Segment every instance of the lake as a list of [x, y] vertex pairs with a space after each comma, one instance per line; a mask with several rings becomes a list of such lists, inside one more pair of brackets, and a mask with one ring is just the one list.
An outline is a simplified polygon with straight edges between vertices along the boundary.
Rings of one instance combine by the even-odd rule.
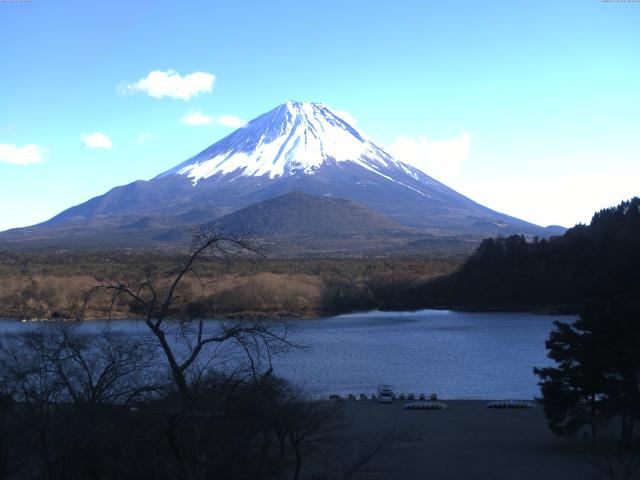
[[[514, 313], [478, 313], [432, 310], [413, 312], [370, 312], [315, 319], [289, 321], [291, 339], [309, 348], [294, 350], [274, 359], [274, 372], [302, 386], [314, 397], [325, 397], [330, 394], [373, 393], [379, 383], [390, 383], [398, 393], [435, 393], [442, 399], [529, 399], [540, 395], [537, 380], [532, 371], [533, 367], [550, 365], [544, 344], [554, 320], [573, 321], [573, 316]], [[140, 322], [126, 320], [113, 323], [112, 327], [140, 335], [146, 327]], [[1, 321], [0, 332], [18, 331], [31, 325], [12, 321]], [[83, 328], [100, 330], [105, 324], [104, 320], [84, 323]]]

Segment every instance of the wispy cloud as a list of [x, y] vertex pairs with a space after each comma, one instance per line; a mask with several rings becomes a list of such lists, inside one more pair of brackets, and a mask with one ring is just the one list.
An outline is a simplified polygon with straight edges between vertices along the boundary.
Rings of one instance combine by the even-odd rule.
[[112, 148], [113, 144], [110, 138], [106, 134], [99, 132], [94, 133], [81, 135], [82, 145], [87, 148], [100, 148], [105, 149]]
[[47, 148], [33, 144], [27, 144], [21, 147], [14, 144], [0, 144], [0, 162], [18, 165], [24, 165], [36, 163], [43, 161]]
[[393, 144], [386, 146], [386, 150], [396, 158], [432, 176], [445, 181], [458, 174], [461, 164], [469, 159], [471, 146], [474, 136], [468, 132], [462, 131], [458, 136], [450, 139], [433, 140], [423, 136], [412, 138], [408, 136], [399, 136]]
[[223, 115], [218, 118], [218, 123], [224, 126], [232, 128], [241, 128], [246, 126], [247, 122], [235, 116], [231, 115]]
[[138, 135], [136, 140], [138, 144], [143, 144], [152, 138], [153, 136], [152, 134], [144, 132], [143, 132]]
[[348, 111], [332, 109], [330, 110], [337, 116], [349, 124], [350, 126], [355, 127], [357, 126], [357, 121]]
[[182, 76], [177, 72], [173, 70], [161, 71], [157, 70], [149, 73], [146, 77], [141, 79], [136, 82], [122, 85], [118, 89], [120, 93], [125, 94], [145, 93], [151, 97], [160, 99], [166, 97], [188, 101], [202, 93], [211, 93], [216, 75], [204, 72], [196, 72]]
[[241, 128], [246, 126], [246, 122], [238, 117], [231, 115], [225, 115], [217, 116], [207, 115], [197, 111], [190, 112], [187, 112], [184, 116], [180, 118], [180, 122], [187, 125], [194, 126], [220, 125], [231, 128]]
[[213, 117], [203, 114], [199, 112], [192, 112], [186, 114], [180, 118], [180, 122], [184, 124], [193, 126], [212, 125], [214, 121]]

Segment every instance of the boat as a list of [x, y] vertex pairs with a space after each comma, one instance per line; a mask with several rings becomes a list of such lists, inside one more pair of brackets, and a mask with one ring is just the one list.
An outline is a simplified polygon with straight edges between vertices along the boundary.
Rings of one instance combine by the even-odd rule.
[[391, 403], [395, 396], [391, 385], [385, 384], [379, 384], [377, 390], [377, 398], [378, 402], [383, 403]]

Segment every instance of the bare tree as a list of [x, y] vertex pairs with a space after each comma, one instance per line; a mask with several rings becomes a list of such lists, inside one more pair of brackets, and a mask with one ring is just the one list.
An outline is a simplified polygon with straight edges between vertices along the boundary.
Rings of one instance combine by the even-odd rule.
[[[95, 333], [82, 333], [76, 325], [61, 323], [40, 324], [36, 329], [4, 336], [0, 342], [0, 379], [7, 396], [15, 403], [13, 423], [19, 423], [25, 432], [27, 445], [34, 441], [35, 449], [24, 448], [24, 454], [37, 453], [38, 461], [27, 461], [32, 465], [41, 465], [48, 478], [64, 478], [68, 459], [83, 451], [85, 460], [91, 455], [102, 455], [82, 442], [100, 434], [97, 418], [104, 415], [112, 408], [122, 408], [156, 390], [152, 373], [148, 368], [152, 363], [153, 356], [151, 346], [142, 339], [107, 330]], [[71, 463], [78, 465], [77, 459]]]
[[64, 389], [58, 377], [49, 374], [50, 367], [42, 356], [34, 355], [26, 348], [21, 340], [26, 340], [24, 335], [5, 337], [0, 345], [0, 375], [2, 375], [2, 382], [7, 394], [20, 406], [15, 416], [21, 424], [22, 428], [26, 430], [33, 436], [34, 442], [37, 446], [36, 452], [25, 452], [27, 456], [24, 463], [41, 464], [48, 479], [54, 479], [54, 456], [51, 451], [52, 447], [51, 433], [55, 430], [59, 403], [64, 397]]
[[56, 322], [41, 325], [38, 330], [24, 333], [13, 341], [25, 351], [36, 357], [42, 358], [43, 364], [48, 365], [47, 374], [61, 384], [66, 395], [64, 400], [75, 404], [90, 405], [104, 404], [119, 405], [127, 405], [149, 392], [156, 390], [153, 359], [154, 349], [146, 340], [111, 330], [109, 326], [98, 333], [93, 334], [81, 332], [77, 323]]
[[636, 473], [640, 468], [640, 450], [637, 448], [624, 448], [620, 445], [612, 447], [601, 447], [589, 457], [589, 463], [611, 480], [630, 480], [634, 478]]
[[[207, 259], [216, 259], [228, 262], [232, 256], [258, 253], [248, 241], [222, 235], [217, 231], [197, 229], [194, 234], [193, 244], [190, 255], [175, 270], [164, 273], [154, 266], [145, 268], [140, 277], [123, 276], [97, 286], [87, 295], [87, 303], [93, 295], [106, 292], [110, 294], [112, 307], [124, 300], [142, 313], [144, 323], [155, 338], [168, 367], [170, 378], [178, 397], [179, 410], [167, 410], [165, 434], [170, 450], [184, 477], [191, 479], [205, 479], [216, 454], [207, 444], [206, 438], [212, 435], [211, 427], [215, 422], [202, 420], [210, 414], [212, 385], [213, 373], [231, 370], [230, 378], [235, 378], [246, 391], [247, 384], [258, 386], [271, 376], [272, 369], [271, 360], [274, 354], [293, 345], [287, 337], [288, 330], [285, 324], [276, 325], [267, 321], [232, 321], [206, 322], [202, 317], [192, 318], [182, 315], [189, 300], [180, 294], [185, 277], [192, 276], [199, 278], [198, 264]], [[252, 440], [250, 436], [243, 440], [247, 447]]]
[[358, 434], [346, 435], [344, 426], [338, 426], [337, 434], [324, 440], [322, 448], [316, 452], [311, 452], [315, 459], [315, 468], [308, 477], [317, 480], [327, 480], [336, 479], [351, 480], [364, 475], [377, 477], [392, 470], [385, 466], [376, 466], [375, 462], [389, 453], [396, 444], [404, 439], [409, 432], [402, 432], [392, 429], [369, 435]]
[[[16, 436], [25, 441], [28, 474], [53, 479], [118, 478], [144, 478], [202, 480], [209, 478], [282, 478], [281, 473], [290, 473], [293, 478], [352, 478], [367, 469], [373, 458], [381, 454], [391, 442], [389, 435], [378, 438], [345, 437], [340, 429], [336, 404], [308, 400], [299, 391], [272, 373], [272, 355], [292, 346], [285, 323], [231, 321], [207, 322], [203, 319], [183, 316], [190, 299], [184, 294], [183, 279], [198, 274], [198, 262], [212, 256], [227, 261], [232, 255], [255, 251], [246, 242], [198, 230], [191, 253], [176, 270], [165, 273], [156, 267], [149, 267], [136, 277], [129, 271], [94, 288], [87, 297], [85, 307], [93, 295], [103, 295], [111, 300], [111, 309], [124, 302], [143, 314], [143, 322], [150, 335], [142, 336], [119, 333], [109, 328], [93, 334], [67, 323], [50, 324], [0, 340], [0, 383], [15, 406], [26, 433]], [[138, 409], [127, 408], [136, 400]]]
[[287, 450], [291, 450], [294, 462], [293, 469], [293, 480], [301, 479], [303, 463], [308, 450], [318, 450], [317, 446], [326, 441], [338, 430], [338, 420], [340, 412], [339, 404], [307, 400], [296, 387], [286, 383], [281, 384], [276, 400], [276, 405], [272, 414], [272, 427], [278, 442], [279, 454], [284, 460], [287, 455]]
[[340, 403], [314, 400], [305, 397], [304, 393], [295, 386], [283, 381], [278, 387], [275, 412], [270, 412], [272, 428], [278, 442], [279, 456], [286, 461], [291, 457], [292, 467], [291, 478], [295, 480], [305, 478], [317, 480], [339, 479], [350, 480], [364, 474], [381, 473], [387, 469], [372, 466], [374, 461], [385, 455], [394, 445], [409, 433], [392, 430], [384, 431], [365, 436], [360, 434], [349, 434], [343, 418], [343, 407]]
[[[87, 297], [88, 301], [92, 295], [102, 291], [110, 291], [113, 305], [122, 298], [128, 299], [144, 316], [144, 323], [156, 338], [168, 365], [173, 382], [185, 407], [189, 401], [191, 380], [198, 377], [205, 367], [211, 367], [213, 363], [221, 358], [219, 350], [222, 344], [233, 344], [246, 354], [249, 369], [254, 377], [266, 359], [268, 371], [273, 353], [292, 344], [287, 340], [287, 328], [283, 325], [276, 327], [270, 322], [221, 322], [208, 329], [203, 319], [182, 319], [177, 342], [171, 342], [169, 338], [175, 325], [168, 325], [166, 320], [178, 316], [185, 301], [179, 294], [179, 287], [188, 274], [198, 275], [197, 265], [200, 260], [213, 257], [229, 261], [229, 257], [245, 253], [256, 254], [258, 250], [245, 240], [222, 235], [214, 230], [205, 230], [198, 228], [194, 233], [192, 250], [184, 262], [175, 270], [162, 276], [157, 267], [147, 267], [140, 278], [118, 279], [95, 287]], [[206, 350], [209, 354], [203, 360], [203, 354]]]

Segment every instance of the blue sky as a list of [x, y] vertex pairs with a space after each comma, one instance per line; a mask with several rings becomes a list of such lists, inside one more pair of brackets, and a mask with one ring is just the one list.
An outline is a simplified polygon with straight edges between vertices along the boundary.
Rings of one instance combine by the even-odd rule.
[[[86, 2], [32, 0], [27, 2], [0, 2], [1, 75], [0, 84], [0, 230], [43, 221], [66, 208], [132, 180], [149, 178], [179, 163], [228, 134], [239, 119], [248, 120], [290, 99], [322, 102], [350, 114], [362, 131], [401, 159], [420, 165], [429, 174], [486, 206], [544, 225], [586, 223], [594, 211], [640, 193], [640, 3], [590, 0], [536, 1], [327, 1], [319, 2], [272, 1], [194, 2], [134, 1]], [[191, 91], [155, 98], [137, 82], [155, 71], [182, 81]], [[197, 72], [212, 75], [191, 83], [184, 77]], [[203, 125], [185, 124], [185, 118], [200, 118]]]

